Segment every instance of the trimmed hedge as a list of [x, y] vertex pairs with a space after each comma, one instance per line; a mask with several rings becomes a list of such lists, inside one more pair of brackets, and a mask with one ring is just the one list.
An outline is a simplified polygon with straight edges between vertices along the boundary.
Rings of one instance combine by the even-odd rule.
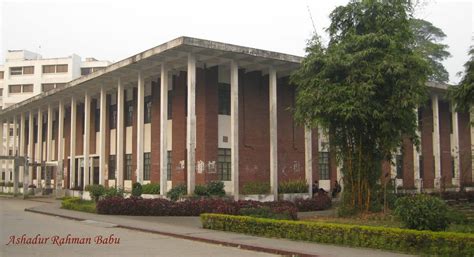
[[96, 213], [96, 206], [94, 202], [92, 201], [87, 201], [80, 199], [82, 198], [74, 197], [66, 197], [68, 198], [64, 198], [61, 202], [61, 208], [66, 209], [78, 211], [93, 213]]
[[219, 214], [202, 214], [201, 217], [203, 228], [216, 230], [228, 231], [266, 237], [285, 238], [289, 239], [350, 246], [357, 247], [363, 247], [410, 253], [418, 253], [427, 255], [446, 256], [474, 256], [474, 235], [465, 233], [419, 231], [406, 229], [375, 227], [352, 225], [296, 221], [276, 220]]
[[203, 213], [217, 213], [239, 215], [241, 209], [258, 208], [267, 207], [272, 214], [282, 214], [291, 219], [297, 219], [297, 209], [293, 203], [285, 201], [271, 202], [243, 201], [232, 201], [221, 199], [206, 198], [181, 201], [175, 202], [165, 199], [146, 199], [133, 197], [129, 198], [112, 197], [100, 200], [97, 204], [97, 213], [102, 214], [121, 215], [144, 216], [198, 216]]

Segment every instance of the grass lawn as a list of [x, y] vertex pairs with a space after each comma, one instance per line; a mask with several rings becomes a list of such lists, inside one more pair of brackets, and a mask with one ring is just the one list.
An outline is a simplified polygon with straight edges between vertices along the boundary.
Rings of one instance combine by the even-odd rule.
[[96, 203], [93, 201], [82, 200], [82, 199], [75, 197], [65, 197], [64, 199], [63, 197], [61, 204], [61, 208], [66, 209], [91, 213], [96, 213]]
[[[322, 216], [317, 216], [305, 218], [302, 220], [306, 221], [310, 221], [343, 224], [362, 225], [367, 226], [386, 227], [399, 228], [403, 228], [403, 224], [399, 221], [396, 218], [393, 214], [389, 213], [385, 214], [381, 213], [376, 213], [372, 214], [368, 214], [351, 217]], [[469, 219], [466, 223], [460, 224], [454, 223], [450, 225], [446, 231], [453, 232], [470, 233], [474, 233], [474, 224], [473, 220]], [[465, 212], [466, 206], [462, 205], [463, 210], [459, 210], [456, 206], [450, 206], [457, 212]]]

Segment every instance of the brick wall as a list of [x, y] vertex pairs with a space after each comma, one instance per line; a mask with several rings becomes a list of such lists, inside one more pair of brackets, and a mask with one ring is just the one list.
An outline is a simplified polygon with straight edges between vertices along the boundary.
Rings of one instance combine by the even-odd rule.
[[421, 134], [422, 151], [423, 161], [423, 188], [434, 188], [434, 166], [433, 143], [433, 113], [431, 107], [431, 101], [430, 103], [421, 108], [421, 123], [422, 121]]
[[460, 140], [459, 139], [460, 159], [460, 173], [461, 183], [470, 183], [473, 181], [472, 174], [472, 157], [471, 142], [472, 142], [470, 126], [470, 114], [466, 112], [459, 112], [458, 115], [459, 130], [459, 134]]

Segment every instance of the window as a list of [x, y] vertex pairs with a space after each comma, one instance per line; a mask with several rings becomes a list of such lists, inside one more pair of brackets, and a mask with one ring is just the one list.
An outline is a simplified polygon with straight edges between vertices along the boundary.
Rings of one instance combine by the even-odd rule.
[[329, 180], [330, 178], [330, 165], [329, 158], [330, 160], [329, 153], [330, 152], [319, 152], [319, 179], [322, 180]]
[[151, 153], [144, 153], [144, 170], [143, 179], [146, 180], [150, 180], [151, 162]]
[[66, 64], [62, 64], [60, 65], [56, 65], [56, 73], [64, 73], [68, 72], [68, 65]]
[[173, 95], [173, 91], [171, 90], [169, 91], [168, 92], [168, 108], [167, 112], [168, 116], [167, 119], [170, 120], [172, 119], [172, 105]]
[[172, 167], [172, 151], [167, 151], [167, 180], [170, 181], [171, 181]]
[[453, 179], [455, 176], [455, 163], [454, 158], [455, 157], [451, 156], [451, 161], [452, 175]]
[[151, 96], [147, 96], [146, 98], [145, 96], [144, 117], [144, 123], [151, 123], [151, 118], [152, 104], [152, 100]]
[[34, 74], [34, 66], [26, 66], [28, 67], [23, 67], [23, 74]]
[[34, 66], [27, 66], [23, 67], [11, 67], [10, 70], [10, 75], [19, 75], [30, 74], [34, 74]]
[[125, 157], [125, 167], [126, 171], [124, 175], [125, 175], [124, 180], [131, 180], [132, 176], [132, 155], [130, 154], [126, 154]]
[[55, 65], [43, 65], [43, 73], [55, 73]]
[[219, 105], [218, 114], [225, 115], [230, 115], [230, 85], [228, 84], [220, 83], [218, 86], [218, 99]]
[[22, 85], [9, 85], [9, 93], [32, 93], [33, 91], [33, 84], [26, 84]]
[[132, 126], [133, 122], [133, 101], [129, 101], [127, 102], [126, 103], [126, 110], [125, 125], [126, 127], [131, 126]]
[[450, 134], [453, 134], [453, 118], [452, 114], [453, 115], [451, 111], [449, 113], [449, 126]]
[[44, 83], [46, 84], [42, 84], [42, 92], [46, 92], [56, 88], [61, 88], [65, 86], [67, 84], [65, 83]]
[[403, 179], [403, 155], [396, 155], [396, 178], [401, 179]]
[[0, 79], [4, 79], [4, 71], [0, 71]]
[[105, 68], [106, 67], [84, 67], [86, 68], [81, 68], [81, 75], [87, 75], [91, 73]]
[[3, 88], [0, 88], [0, 96], [3, 96]]
[[108, 179], [115, 179], [116, 167], [116, 156], [114, 155], [110, 155], [109, 158], [109, 164], [108, 175]]
[[10, 128], [9, 131], [9, 136], [12, 137], [13, 135], [13, 128]]
[[110, 108], [110, 112], [109, 121], [110, 129], [116, 129], [117, 125], [117, 105], [111, 105]]
[[231, 149], [223, 148], [219, 148], [218, 151], [218, 158], [217, 167], [218, 179], [224, 181], [230, 181], [231, 179]]
[[27, 85], [22, 85], [23, 87], [23, 93], [32, 93], [33, 91], [33, 85], [31, 84], [25, 84]]
[[51, 90], [55, 88], [55, 84], [53, 83], [49, 83], [45, 84], [42, 84], [42, 92], [46, 92]]
[[22, 85], [9, 85], [9, 93], [21, 93], [22, 89]]
[[63, 73], [68, 72], [68, 65], [66, 64], [61, 64], [59, 65], [43, 65], [43, 73]]

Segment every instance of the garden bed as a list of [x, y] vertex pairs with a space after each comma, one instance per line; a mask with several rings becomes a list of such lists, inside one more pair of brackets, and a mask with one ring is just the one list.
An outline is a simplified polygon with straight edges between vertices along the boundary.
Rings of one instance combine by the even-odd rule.
[[96, 206], [95, 202], [87, 200], [82, 200], [81, 198], [75, 197], [65, 197], [64, 199], [63, 197], [61, 204], [61, 208], [71, 210], [86, 212], [91, 213], [96, 213]]

